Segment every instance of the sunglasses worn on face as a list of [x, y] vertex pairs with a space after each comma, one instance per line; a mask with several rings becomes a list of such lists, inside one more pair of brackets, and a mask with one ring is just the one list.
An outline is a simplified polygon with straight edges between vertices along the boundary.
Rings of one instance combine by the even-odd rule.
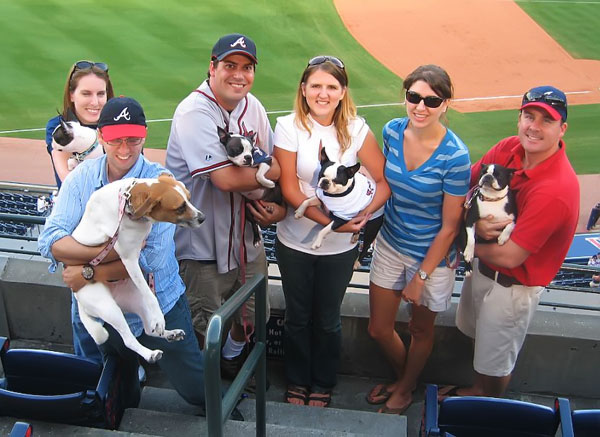
[[426, 107], [433, 108], [437, 108], [446, 100], [437, 96], [432, 96], [422, 97], [419, 93], [412, 91], [406, 91], [406, 100], [411, 103], [418, 105], [422, 100]]
[[567, 103], [562, 96], [556, 94], [551, 91], [544, 92], [544, 93], [533, 91], [529, 91], [523, 96], [522, 105], [524, 105], [533, 102], [541, 102], [546, 103], [554, 107], [561, 109], [566, 110]]
[[331, 56], [327, 56], [321, 55], [322, 56], [317, 56], [309, 60], [308, 65], [308, 66], [312, 66], [322, 64], [326, 62], [330, 62], [336, 66], [341, 69], [345, 69], [344, 63], [339, 59], [335, 57]]
[[140, 137], [129, 137], [125, 138], [119, 138], [114, 140], [108, 141], [106, 141], [107, 144], [114, 147], [118, 147], [124, 142], [125, 142], [127, 146], [133, 147], [138, 146], [144, 141], [144, 138]]

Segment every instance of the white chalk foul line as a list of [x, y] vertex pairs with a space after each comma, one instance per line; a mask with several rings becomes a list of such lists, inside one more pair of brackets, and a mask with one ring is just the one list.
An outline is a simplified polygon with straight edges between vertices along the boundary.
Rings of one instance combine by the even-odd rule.
[[[507, 95], [503, 96], [478, 97], [468, 98], [460, 98], [452, 99], [453, 102], [463, 102], [482, 101], [497, 100], [515, 98], [521, 98], [523, 95]], [[370, 108], [396, 106], [403, 106], [405, 102], [395, 102], [393, 103], [384, 103], [361, 105], [357, 105], [358, 109]], [[31, 132], [45, 131], [45, 128], [31, 128], [27, 129], [9, 130], [0, 131], [0, 135], [9, 134]], [[163, 118], [161, 119], [157, 119], [147, 120], [148, 123], [167, 122], [172, 121], [172, 118]], [[593, 91], [586, 90], [584, 91], [577, 91], [565, 92], [566, 95], [588, 94]], [[267, 114], [282, 114], [291, 113], [293, 110], [279, 110], [275, 111], [267, 111]]]

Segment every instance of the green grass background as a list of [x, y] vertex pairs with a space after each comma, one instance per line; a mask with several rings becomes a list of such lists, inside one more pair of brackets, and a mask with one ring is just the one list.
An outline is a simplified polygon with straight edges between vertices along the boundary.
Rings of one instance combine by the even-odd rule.
[[[310, 57], [319, 54], [335, 54], [343, 59], [349, 72], [351, 92], [358, 106], [400, 102], [401, 79], [381, 65], [352, 38], [343, 25], [331, 1], [317, 0], [248, 0], [244, 1], [184, 0], [169, 2], [154, 0], [20, 0], [16, 1], [0, 0], [0, 25], [3, 30], [0, 45], [2, 64], [0, 71], [0, 131], [43, 127], [60, 107], [63, 87], [69, 67], [75, 60], [88, 59], [108, 63], [116, 93], [136, 97], [144, 106], [148, 119], [170, 119], [177, 103], [206, 78], [210, 51], [217, 38], [226, 33], [239, 32], [249, 34], [257, 42], [259, 62], [253, 93], [259, 97], [268, 111], [285, 111], [291, 108], [300, 74]], [[519, 5], [575, 56], [600, 59], [600, 4], [536, 3], [520, 1]], [[517, 111], [512, 110], [465, 114], [449, 111], [450, 126], [468, 144], [473, 161], [500, 139], [516, 132]], [[596, 126], [600, 116], [600, 104], [570, 107], [567, 137], [569, 155], [578, 173], [598, 173], [597, 154], [599, 140]], [[382, 125], [390, 119], [405, 114], [401, 105], [359, 109], [380, 141]], [[166, 146], [170, 122], [150, 123], [148, 146], [162, 148]], [[34, 131], [9, 135], [30, 138], [44, 138], [43, 131]], [[403, 56], [398, 45], [390, 51], [390, 56]], [[271, 115], [273, 126], [277, 115]]]

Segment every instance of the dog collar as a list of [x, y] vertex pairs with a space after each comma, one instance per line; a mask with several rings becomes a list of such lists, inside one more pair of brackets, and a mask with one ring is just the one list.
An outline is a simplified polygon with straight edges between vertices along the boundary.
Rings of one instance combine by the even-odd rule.
[[341, 197], [345, 196], [351, 192], [354, 189], [356, 181], [354, 178], [353, 181], [350, 187], [345, 191], [341, 193], [335, 194], [331, 194], [324, 191], [323, 190], [323, 195], [329, 197]]
[[499, 201], [505, 198], [506, 198], [508, 193], [504, 194], [502, 197], [496, 198], [491, 198], [486, 196], [482, 194], [480, 190], [478, 190], [477, 195], [478, 198], [484, 201], [488, 202], [492, 202]]
[[96, 132], [96, 137], [94, 143], [84, 151], [82, 152], [73, 152], [73, 156], [80, 164], [99, 144], [98, 139], [98, 135]]

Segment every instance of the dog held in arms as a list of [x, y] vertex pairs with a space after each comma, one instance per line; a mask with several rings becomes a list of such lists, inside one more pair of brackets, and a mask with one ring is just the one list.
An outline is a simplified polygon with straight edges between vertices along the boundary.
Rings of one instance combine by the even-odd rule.
[[[83, 245], [96, 246], [108, 243], [106, 249], [113, 245], [130, 277], [110, 284], [91, 281], [75, 293], [82, 322], [96, 343], [103, 344], [108, 338], [108, 333], [99, 318], [113, 326], [123, 339], [125, 345], [152, 364], [162, 357], [162, 350], [151, 350], [140, 344], [130, 330], [123, 313], [135, 313], [142, 319], [145, 333], [150, 336], [161, 337], [169, 341], [183, 340], [185, 333], [180, 329], [166, 330], [164, 316], [155, 295], [146, 282], [139, 265], [139, 258], [141, 250], [154, 222], [168, 222], [187, 227], [198, 227], [204, 220], [204, 215], [189, 202], [189, 193], [182, 184], [166, 173], [155, 179], [122, 179], [106, 185], [93, 193], [88, 202], [82, 218], [71, 237]], [[104, 258], [103, 250], [97, 258]]]
[[[225, 148], [228, 159], [235, 165], [239, 167], [257, 167], [256, 180], [263, 188], [259, 188], [253, 191], [240, 193], [249, 200], [259, 200], [276, 203], [282, 206], [283, 200], [280, 185], [266, 178], [265, 175], [270, 168], [272, 158], [255, 145], [255, 132], [249, 136], [229, 133], [220, 127], [217, 127], [219, 137], [221, 142]], [[253, 231], [253, 245], [258, 246], [261, 240], [261, 234], [259, 226], [254, 220], [252, 215], [248, 215], [247, 219], [251, 222]]]
[[52, 146], [54, 150], [71, 153], [71, 157], [67, 160], [68, 169], [72, 170], [85, 159], [97, 158], [103, 154], [102, 148], [99, 144], [96, 130], [91, 128], [86, 127], [75, 121], [65, 121], [60, 118], [60, 123], [53, 132], [52, 137]]
[[[472, 264], [476, 239], [475, 230], [475, 222], [481, 218], [491, 215], [498, 220], [512, 219], [512, 223], [508, 224], [503, 230], [497, 240], [500, 245], [506, 244], [514, 228], [517, 216], [516, 203], [513, 192], [509, 190], [509, 184], [515, 170], [495, 164], [482, 164], [479, 182], [469, 194], [465, 204], [467, 209], [464, 227], [461, 228], [458, 238], [458, 247], [462, 250], [465, 263], [465, 273], [468, 277], [472, 272]], [[477, 243], [489, 243], [493, 241], [484, 240], [477, 237]]]
[[[375, 184], [364, 175], [358, 172], [360, 168], [360, 163], [347, 167], [339, 163], [330, 160], [324, 146], [321, 150], [321, 167], [318, 177], [318, 185], [314, 196], [303, 201], [295, 212], [295, 218], [302, 218], [308, 206], [324, 206], [328, 212], [332, 221], [319, 232], [311, 247], [314, 250], [319, 248], [328, 233], [335, 230], [346, 223], [367, 207], [373, 199], [376, 189]], [[357, 270], [367, 253], [383, 222], [383, 208], [379, 208], [373, 215], [367, 223], [365, 229], [362, 249], [354, 265]], [[359, 238], [355, 233], [352, 237], [353, 243]]]

